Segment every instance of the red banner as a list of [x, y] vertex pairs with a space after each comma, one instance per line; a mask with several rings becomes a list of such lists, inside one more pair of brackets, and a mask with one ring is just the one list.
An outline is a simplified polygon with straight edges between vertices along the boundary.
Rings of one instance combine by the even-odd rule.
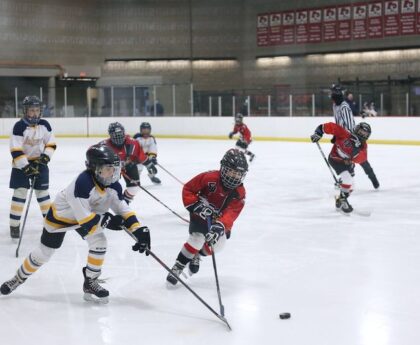
[[295, 12], [293, 11], [287, 11], [289, 12], [284, 12], [282, 15], [283, 29], [283, 43], [286, 44], [291, 44], [295, 43]]
[[275, 13], [271, 13], [270, 15], [269, 28], [269, 44], [272, 45], [279, 45], [283, 43], [283, 35], [281, 21], [282, 14], [279, 12]]
[[300, 11], [296, 11], [296, 43], [307, 43], [309, 38], [308, 25], [308, 11], [306, 10], [298, 10]]
[[399, 18], [399, 2], [398, 0], [395, 0], [391, 1], [385, 1], [384, 4], [384, 36], [392, 36], [399, 35], [400, 32], [399, 27], [400, 29]]
[[400, 23], [400, 33], [403, 35], [411, 35], [416, 33], [416, 21], [415, 0], [401, 0]]
[[350, 40], [351, 38], [351, 6], [347, 5], [343, 6], [339, 6], [337, 7], [338, 27], [338, 32], [337, 34], [338, 40]]
[[367, 37], [367, 4], [365, 3], [361, 3], [359, 4], [355, 4], [353, 7], [352, 33], [353, 40], [354, 39], [366, 39]]
[[417, 33], [420, 34], [420, 0], [418, 1], [417, 10]]
[[309, 43], [316, 43], [321, 42], [322, 38], [322, 10], [320, 9], [313, 9], [309, 10]]
[[335, 7], [328, 7], [323, 9], [323, 17], [324, 21], [323, 26], [323, 41], [328, 42], [337, 40], [337, 29], [338, 25], [337, 20], [337, 8]]
[[371, 38], [382, 38], [383, 36], [383, 6], [382, 1], [376, 1], [378, 2], [369, 3], [368, 6], [368, 37]]
[[261, 14], [257, 16], [257, 46], [268, 46], [269, 44], [269, 15], [267, 14]]

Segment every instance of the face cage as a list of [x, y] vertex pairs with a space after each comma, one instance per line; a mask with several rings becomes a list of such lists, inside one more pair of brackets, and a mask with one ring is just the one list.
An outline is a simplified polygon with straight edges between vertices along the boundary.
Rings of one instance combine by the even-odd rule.
[[[41, 107], [37, 106], [24, 106], [23, 109], [23, 120], [29, 125], [36, 125], [39, 123], [41, 116], [42, 111]], [[29, 108], [39, 108], [40, 110], [40, 112], [38, 116], [29, 118], [27, 115], [27, 112]]]
[[356, 133], [355, 133], [357, 137], [358, 137], [360, 141], [367, 141], [370, 135], [369, 133], [362, 128], [359, 128]]
[[125, 139], [125, 135], [124, 131], [120, 130], [119, 131], [115, 131], [110, 134], [110, 136], [112, 143], [118, 146], [122, 146], [124, 143]]
[[[120, 163], [116, 163], [114, 164], [108, 164], [102, 165], [97, 167], [95, 171], [95, 176], [98, 182], [102, 184], [102, 185], [106, 187], [118, 181], [120, 177], [121, 173], [121, 165]], [[101, 171], [104, 166], [112, 167], [114, 168], [114, 172], [113, 173], [110, 177], [106, 178], [102, 177], [101, 175]]]
[[[237, 170], [233, 169], [229, 167], [224, 167], [222, 166], [220, 171], [221, 175], [222, 182], [225, 187], [231, 189], [233, 189], [237, 187], [244, 181], [246, 174], [246, 172], [241, 172]], [[229, 174], [229, 173], [233, 172], [236, 174], [240, 173], [240, 177], [234, 177]]]

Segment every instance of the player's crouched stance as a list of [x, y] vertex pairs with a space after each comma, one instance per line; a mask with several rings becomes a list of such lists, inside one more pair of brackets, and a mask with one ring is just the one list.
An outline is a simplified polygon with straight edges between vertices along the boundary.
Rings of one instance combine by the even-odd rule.
[[[1, 294], [8, 295], [47, 262], [61, 245], [68, 230], [76, 230], [81, 237], [87, 242], [89, 249], [86, 266], [82, 270], [84, 278], [83, 290], [86, 300], [93, 300], [103, 303], [108, 303], [109, 292], [100, 285], [97, 279], [100, 275], [107, 247], [107, 242], [104, 229], [120, 230], [124, 227], [134, 234], [138, 242], [133, 246], [133, 250], [141, 253], [150, 248], [150, 236], [149, 229], [145, 226], [140, 226], [135, 214], [123, 199], [122, 188], [118, 181], [120, 177], [121, 167], [120, 160], [110, 147], [95, 145], [88, 149], [86, 156], [86, 170], [79, 175], [69, 186], [58, 194], [51, 206], [44, 221], [44, 227], [40, 243], [28, 256], [18, 270], [15, 276], [1, 285], [0, 290]], [[110, 208], [116, 215], [109, 213]]]
[[[226, 240], [230, 238], [232, 225], [243, 209], [245, 200], [245, 188], [242, 184], [248, 169], [247, 161], [243, 152], [236, 149], [229, 149], [222, 158], [220, 170], [205, 172], [198, 175], [185, 184], [183, 190], [183, 203], [190, 213], [189, 237], [179, 253], [172, 270], [172, 274], [168, 274], [167, 281], [174, 286], [178, 282], [174, 275], [179, 276], [188, 263], [190, 274], [199, 272], [200, 256], [212, 255], [212, 249], [216, 252], [222, 249]], [[206, 223], [211, 219], [211, 224]]]
[[335, 136], [335, 141], [328, 158], [330, 164], [340, 178], [340, 195], [336, 197], [336, 209], [348, 214], [352, 212], [353, 208], [347, 200], [352, 190], [353, 178], [352, 174], [353, 164], [363, 162], [367, 160], [367, 141], [371, 134], [371, 128], [368, 123], [362, 122], [355, 126], [351, 133], [339, 125], [332, 123], [321, 124], [315, 129], [315, 133], [310, 137], [312, 142], [318, 142], [322, 137], [324, 133], [330, 134]]

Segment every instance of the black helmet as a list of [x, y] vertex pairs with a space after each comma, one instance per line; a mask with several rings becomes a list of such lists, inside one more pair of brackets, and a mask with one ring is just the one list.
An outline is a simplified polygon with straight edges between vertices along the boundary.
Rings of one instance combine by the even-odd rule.
[[[86, 160], [85, 164], [87, 169], [92, 172], [97, 182], [101, 185], [105, 187], [110, 185], [118, 181], [120, 177], [121, 169], [120, 159], [116, 153], [109, 147], [105, 145], [97, 144], [89, 148], [86, 153]], [[115, 168], [109, 176], [103, 176], [103, 168], [108, 167]]]
[[220, 163], [221, 163], [220, 173], [223, 186], [229, 189], [233, 189], [239, 186], [243, 181], [245, 177], [248, 170], [248, 164], [245, 156], [243, 152], [237, 149], [229, 149], [225, 154]]
[[123, 145], [125, 141], [125, 130], [123, 126], [123, 125], [118, 122], [114, 122], [109, 125], [108, 130], [109, 135], [112, 143], [117, 146], [119, 147], [123, 146]]
[[336, 105], [340, 105], [344, 100], [344, 92], [343, 88], [339, 85], [332, 84], [331, 88], [330, 89], [331, 93], [330, 96]]
[[[23, 116], [23, 120], [29, 125], [37, 125], [39, 122], [41, 116], [42, 104], [41, 100], [36, 96], [26, 96], [22, 102]], [[28, 114], [28, 109], [32, 107], [35, 108], [39, 108], [39, 115], [29, 117]]]
[[238, 124], [242, 124], [243, 122], [243, 114], [239, 113], [238, 112], [235, 116], [235, 123]]
[[355, 126], [353, 130], [353, 134], [362, 142], [364, 142], [368, 140], [371, 134], [371, 127], [368, 123], [364, 122], [360, 122]]
[[143, 135], [149, 136], [151, 133], [152, 129], [150, 123], [146, 122], [142, 122], [140, 126], [140, 134]]

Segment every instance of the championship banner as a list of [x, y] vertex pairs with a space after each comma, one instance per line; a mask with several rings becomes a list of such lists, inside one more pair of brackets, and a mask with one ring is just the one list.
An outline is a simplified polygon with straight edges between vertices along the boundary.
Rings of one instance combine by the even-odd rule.
[[411, 35], [416, 33], [416, 21], [415, 0], [401, 0], [400, 5], [401, 3], [400, 20], [400, 34], [403, 35]]
[[271, 13], [270, 15], [269, 26], [269, 35], [268, 33], [269, 41], [269, 45], [281, 45], [283, 42], [283, 38], [282, 25], [281, 27], [282, 22], [281, 19], [282, 15], [279, 11], [275, 13]]
[[262, 46], [268, 46], [269, 44], [269, 35], [268, 37], [269, 31], [269, 15], [267, 14], [261, 14], [257, 15], [257, 46], [261, 47]]
[[317, 43], [321, 42], [322, 38], [322, 10], [320, 9], [313, 9], [309, 10], [309, 43]]
[[353, 7], [352, 33], [353, 40], [354, 39], [366, 39], [367, 37], [367, 4], [365, 3], [361, 3], [357, 4], [354, 4]]
[[376, 1], [378, 2], [369, 3], [368, 6], [368, 37], [371, 38], [382, 38], [383, 36], [383, 6], [382, 1]]
[[282, 14], [283, 30], [283, 43], [286, 44], [291, 44], [295, 43], [295, 12], [293, 11], [287, 11]]
[[335, 7], [328, 7], [323, 9], [323, 27], [322, 25], [323, 31], [322, 35], [324, 43], [325, 42], [337, 41], [337, 29], [338, 25], [337, 18], [337, 8]]
[[337, 9], [338, 27], [337, 32], [337, 36], [338, 40], [342, 41], [351, 39], [351, 6], [349, 5], [345, 5], [343, 6], [338, 6]]
[[296, 11], [296, 43], [307, 43], [309, 38], [308, 23], [308, 10], [298, 10], [300, 11]]
[[385, 1], [384, 4], [384, 36], [393, 36], [398, 35], [400, 34], [399, 13], [399, 0], [394, 0], [392, 1]]

